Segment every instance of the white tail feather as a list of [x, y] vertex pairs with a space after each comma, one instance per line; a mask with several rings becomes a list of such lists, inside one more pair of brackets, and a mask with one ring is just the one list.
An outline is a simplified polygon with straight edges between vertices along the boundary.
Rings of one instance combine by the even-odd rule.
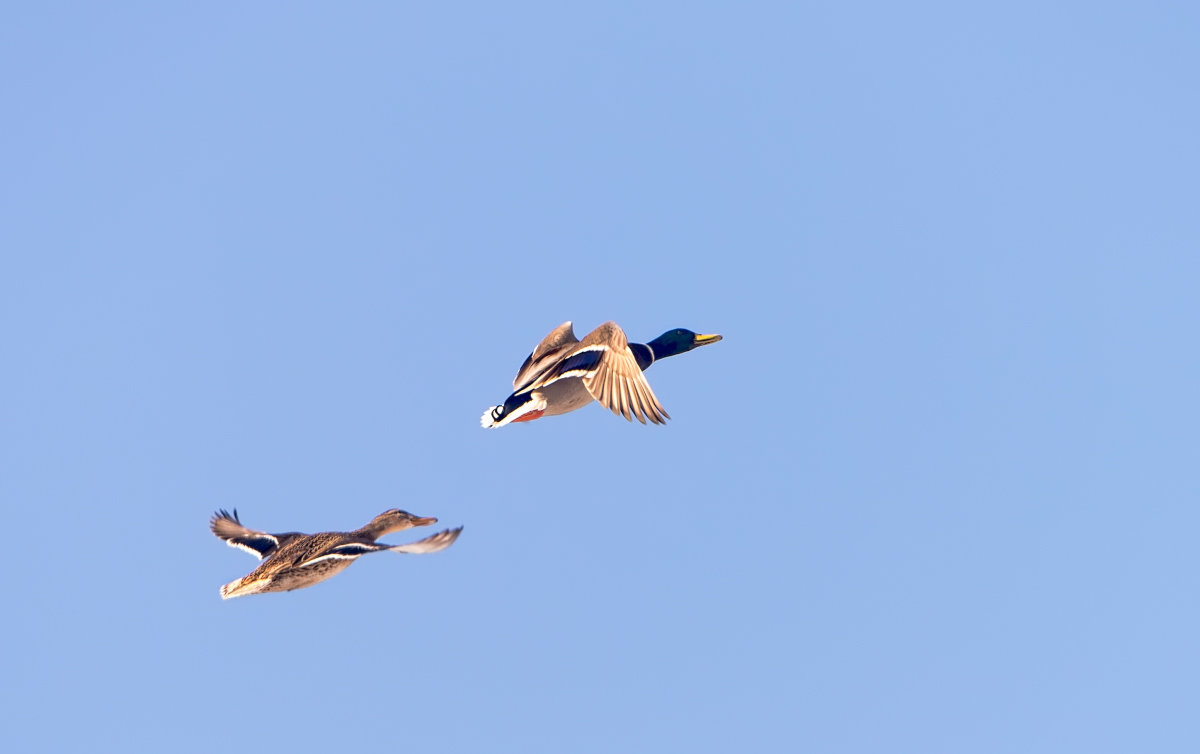
[[267, 584], [265, 581], [261, 581], [246, 585], [243, 584], [244, 578], [229, 583], [222, 586], [220, 590], [222, 599], [230, 599], [247, 595], [260, 593]]
[[494, 418], [494, 413], [503, 407], [499, 406], [493, 406], [486, 410], [481, 417], [481, 426], [484, 428], [492, 428], [498, 426]]

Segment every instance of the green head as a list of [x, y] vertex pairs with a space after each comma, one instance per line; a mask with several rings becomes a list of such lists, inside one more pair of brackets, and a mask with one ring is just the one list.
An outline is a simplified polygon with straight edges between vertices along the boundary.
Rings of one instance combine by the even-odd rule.
[[682, 328], [677, 328], [664, 333], [647, 344], [652, 351], [656, 360], [686, 352], [698, 347], [720, 341], [723, 336], [714, 334], [698, 334], [690, 330]]

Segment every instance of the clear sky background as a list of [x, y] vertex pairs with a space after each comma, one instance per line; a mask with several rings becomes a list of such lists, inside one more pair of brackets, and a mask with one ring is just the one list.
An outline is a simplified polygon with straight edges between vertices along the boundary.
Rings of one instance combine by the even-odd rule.
[[[482, 3], [23, 4], [0, 18], [0, 335], [0, 475], [9, 573], [0, 640], [0, 742], [7, 751], [402, 750], [518, 752], [1192, 752], [1200, 750], [1200, 578], [1197, 574], [1200, 211], [1200, 14], [1195, 3], [1008, 2], [986, 3]], [[666, 427], [631, 425], [594, 405], [566, 416], [484, 432], [477, 417], [508, 394], [515, 370], [545, 332], [570, 318], [580, 335], [611, 318], [642, 342], [676, 326], [724, 334], [724, 342], [656, 365], [646, 375], [673, 419]], [[247, 525], [272, 531], [350, 529], [393, 505], [466, 528], [455, 547], [433, 556], [372, 555], [314, 589], [221, 602], [217, 589], [255, 564], [208, 533], [212, 510], [237, 507]]]

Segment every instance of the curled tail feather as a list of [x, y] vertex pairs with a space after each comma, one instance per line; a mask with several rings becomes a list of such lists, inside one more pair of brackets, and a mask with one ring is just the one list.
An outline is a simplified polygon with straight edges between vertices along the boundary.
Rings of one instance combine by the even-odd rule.
[[546, 398], [542, 393], [536, 391], [511, 397], [504, 405], [491, 407], [481, 416], [481, 426], [485, 428], [497, 428], [513, 422], [530, 421], [541, 416], [547, 405]]
[[498, 420], [501, 414], [502, 406], [493, 406], [486, 410], [481, 417], [481, 426], [484, 428], [493, 428], [498, 426]]

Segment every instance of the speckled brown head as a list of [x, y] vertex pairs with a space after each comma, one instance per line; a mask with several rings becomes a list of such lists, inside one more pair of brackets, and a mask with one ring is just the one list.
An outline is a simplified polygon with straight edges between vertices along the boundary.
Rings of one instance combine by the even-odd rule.
[[390, 533], [416, 527], [429, 525], [437, 523], [438, 519], [433, 517], [420, 517], [399, 509], [390, 509], [378, 515], [368, 524], [360, 529], [357, 533], [373, 540]]

